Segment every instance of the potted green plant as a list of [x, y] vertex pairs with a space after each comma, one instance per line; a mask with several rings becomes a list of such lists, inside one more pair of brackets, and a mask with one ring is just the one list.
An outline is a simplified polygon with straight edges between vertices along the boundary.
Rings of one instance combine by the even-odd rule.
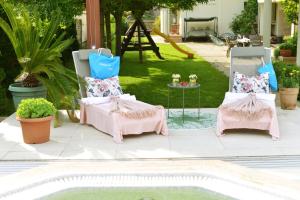
[[0, 18], [0, 27], [7, 35], [13, 47], [19, 63], [22, 69], [21, 74], [16, 78], [17, 82], [10, 85], [9, 88], [13, 96], [15, 108], [17, 108], [20, 101], [25, 98], [46, 97], [46, 96], [57, 106], [63, 97], [67, 95], [77, 87], [77, 80], [74, 71], [63, 66], [61, 59], [61, 53], [73, 43], [74, 39], [65, 39], [65, 33], [59, 34], [60, 21], [61, 15], [58, 13], [54, 13], [49, 23], [45, 28], [41, 34], [34, 22], [34, 17], [30, 16], [28, 11], [24, 8], [20, 9], [15, 9], [14, 6], [6, 1], [0, 1], [1, 6], [7, 15], [8, 21]]
[[50, 135], [50, 123], [56, 110], [52, 103], [43, 98], [36, 98], [32, 99], [25, 99], [21, 101], [18, 107], [17, 112], [17, 116], [16, 118], [21, 124], [24, 142], [28, 144], [37, 144], [44, 143], [49, 141]]
[[281, 108], [284, 109], [292, 110], [296, 108], [297, 104], [297, 99], [299, 91], [299, 78], [300, 74], [299, 70], [295, 70], [295, 69], [291, 71], [287, 71], [284, 67], [280, 75], [279, 95], [280, 95]]
[[292, 51], [293, 45], [291, 43], [285, 42], [287, 43], [284, 43], [279, 46], [280, 51], [280, 55], [284, 57], [291, 57], [292, 55]]

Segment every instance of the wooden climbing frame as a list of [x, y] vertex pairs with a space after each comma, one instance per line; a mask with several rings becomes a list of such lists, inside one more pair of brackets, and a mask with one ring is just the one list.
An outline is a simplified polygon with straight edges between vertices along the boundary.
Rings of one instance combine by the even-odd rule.
[[[139, 58], [140, 62], [143, 62], [143, 51], [150, 50], [152, 50], [156, 55], [159, 59], [163, 59], [159, 51], [159, 48], [155, 43], [152, 38], [149, 29], [148, 31], [145, 25], [140, 19], [136, 19], [136, 20], [126, 33], [121, 46], [121, 56], [123, 56], [126, 51], [139, 51]], [[134, 43], [133, 44], [132, 39], [135, 33], [137, 33], [138, 40]], [[146, 36], [148, 40], [148, 42], [142, 42], [142, 34]]]

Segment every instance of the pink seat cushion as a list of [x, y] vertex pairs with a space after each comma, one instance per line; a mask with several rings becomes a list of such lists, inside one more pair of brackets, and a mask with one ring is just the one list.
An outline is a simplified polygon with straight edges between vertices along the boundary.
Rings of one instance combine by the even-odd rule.
[[120, 114], [116, 112], [111, 112], [113, 105], [112, 101], [104, 104], [94, 105], [89, 105], [81, 104], [80, 107], [81, 115], [80, 122], [83, 124], [88, 124], [93, 126], [97, 129], [101, 131], [109, 134], [113, 136], [114, 142], [121, 143], [124, 135], [135, 134], [141, 134], [145, 132], [155, 132], [158, 134], [168, 135], [168, 131], [165, 114], [165, 110], [162, 108], [157, 108], [157, 110], [153, 116], [140, 119], [133, 119], [125, 117]]
[[[248, 129], [267, 130], [273, 139], [278, 139], [280, 135], [277, 116], [276, 112], [275, 101], [275, 94], [265, 94], [256, 94], [258, 99], [262, 100], [269, 105], [272, 110], [272, 115], [265, 115], [259, 118], [251, 119], [253, 120], [248, 120], [245, 118], [242, 119], [236, 116], [230, 115], [224, 110], [220, 109], [218, 110], [217, 127], [217, 135], [219, 136], [223, 134], [224, 130], [231, 129]], [[245, 93], [233, 93], [227, 92], [224, 99], [223, 104], [229, 103], [237, 100], [243, 98], [249, 94]]]

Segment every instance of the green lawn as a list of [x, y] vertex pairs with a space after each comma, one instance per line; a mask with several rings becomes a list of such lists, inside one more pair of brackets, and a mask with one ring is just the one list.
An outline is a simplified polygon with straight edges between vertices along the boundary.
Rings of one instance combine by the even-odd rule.
[[[121, 85], [125, 93], [136, 95], [137, 99], [146, 102], [153, 104], [167, 106], [167, 98], [168, 92], [167, 83], [171, 83], [171, 75], [174, 73], [180, 73], [183, 81], [188, 81], [189, 74], [197, 74], [199, 83], [201, 84], [201, 107], [218, 107], [222, 102], [225, 92], [228, 91], [228, 78], [221, 72], [220, 72], [203, 59], [199, 57], [192, 59], [187, 59], [185, 55], [180, 53], [167, 44], [162, 45], [159, 45], [161, 54], [166, 60], [159, 60], [152, 51], [148, 51], [144, 52], [144, 63], [139, 63], [138, 52], [126, 52], [122, 61], [120, 73], [120, 79]], [[197, 107], [197, 90], [191, 91], [186, 92], [186, 107]], [[182, 103], [181, 98], [182, 93], [178, 91], [172, 91], [171, 107], [176, 108], [181, 107]]]

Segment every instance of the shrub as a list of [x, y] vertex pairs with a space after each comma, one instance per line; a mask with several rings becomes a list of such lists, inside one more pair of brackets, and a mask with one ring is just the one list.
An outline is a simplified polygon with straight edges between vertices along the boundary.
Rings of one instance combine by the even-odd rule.
[[43, 98], [36, 98], [34, 99], [25, 99], [21, 101], [17, 110], [17, 116], [21, 118], [41, 118], [51, 116], [55, 114], [56, 110], [53, 104], [45, 99]]
[[297, 43], [298, 35], [296, 32], [293, 37], [289, 37], [285, 40], [286, 42], [286, 43], [290, 44], [291, 49], [292, 51], [292, 55], [295, 56], [297, 55]]
[[280, 55], [280, 49], [278, 48], [277, 47], [274, 51], [274, 56], [277, 60]]
[[292, 44], [285, 42], [286, 43], [282, 43], [279, 47], [280, 50], [292, 50], [293, 46]]
[[[14, 50], [8, 38], [2, 29], [0, 29], [0, 70], [3, 69], [4, 71], [1, 76], [3, 77], [4, 73], [6, 74], [5, 79], [1, 81], [0, 90], [2, 90], [0, 93], [0, 116], [9, 116], [15, 111], [14, 108], [10, 93], [9, 93], [7, 89], [12, 82], [14, 82], [15, 77], [19, 74], [20, 74], [20, 67], [17, 60]], [[1, 6], [0, 7], [0, 17], [7, 21], [8, 21], [7, 17]], [[5, 97], [7, 97], [6, 101]]]
[[6, 77], [6, 76], [5, 72], [3, 68], [0, 68], [0, 113], [1, 113], [0, 115], [2, 115], [2, 111], [3, 113], [7, 108], [7, 103], [8, 101], [6, 95], [6, 89], [7, 88], [3, 87], [2, 83]]
[[258, 12], [258, 5], [257, 0], [248, 0], [244, 10], [243, 10], [241, 14], [236, 16], [233, 20], [230, 26], [233, 32], [236, 34], [248, 35], [255, 31], [256, 32], [255, 28], [256, 19]]
[[300, 83], [300, 71], [299, 73], [300, 68], [298, 66], [291, 64], [287, 64], [281, 61], [279, 61], [273, 63], [274, 68], [277, 78], [280, 87], [285, 87], [289, 88], [294, 87], [299, 87]]
[[3, 68], [0, 68], [0, 83], [1, 85], [0, 86], [2, 86], [1, 82], [2, 84], [2, 80], [3, 82], [6, 76], [6, 74]]
[[297, 70], [294, 69], [294, 70], [287, 73], [287, 69], [285, 68], [283, 68], [283, 69], [280, 76], [280, 87], [287, 88], [298, 88], [299, 86], [299, 69]]

